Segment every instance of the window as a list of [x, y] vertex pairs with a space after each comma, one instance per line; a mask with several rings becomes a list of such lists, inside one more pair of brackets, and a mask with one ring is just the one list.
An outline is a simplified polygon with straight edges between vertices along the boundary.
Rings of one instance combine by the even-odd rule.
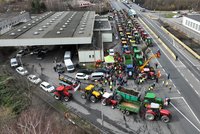
[[199, 32], [200, 30], [200, 24], [198, 30]]
[[188, 25], [188, 21], [187, 19], [185, 24]]
[[195, 27], [196, 31], [198, 28], [198, 24], [196, 24]]
[[194, 22], [192, 27], [195, 28], [195, 24]]
[[91, 55], [89, 55], [89, 58], [91, 58]]
[[190, 27], [192, 27], [192, 22], [190, 22]]
[[91, 56], [94, 58], [94, 55]]

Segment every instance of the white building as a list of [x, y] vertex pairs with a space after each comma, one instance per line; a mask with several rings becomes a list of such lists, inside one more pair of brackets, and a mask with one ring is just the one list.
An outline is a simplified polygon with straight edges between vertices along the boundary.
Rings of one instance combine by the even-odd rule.
[[19, 13], [6, 13], [0, 16], [0, 35], [5, 33], [9, 31], [12, 27], [22, 22], [26, 22], [30, 20], [30, 14], [27, 12], [23, 11]]
[[196, 15], [192, 15], [184, 16], [183, 19], [182, 24], [187, 27], [199, 33], [200, 33], [200, 14]]

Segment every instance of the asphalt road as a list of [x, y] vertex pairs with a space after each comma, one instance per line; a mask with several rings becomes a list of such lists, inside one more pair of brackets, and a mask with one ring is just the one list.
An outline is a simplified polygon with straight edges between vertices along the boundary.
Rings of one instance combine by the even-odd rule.
[[[182, 72], [186, 73], [188, 67], [193, 74], [199, 79], [199, 72], [197, 68], [189, 63], [187, 63], [191, 61], [189, 61], [179, 52], [174, 48], [173, 48], [176, 53], [178, 54], [179, 58], [185, 65], [180, 67], [185, 67], [179, 72], [176, 67], [169, 60], [167, 56], [163, 55], [161, 57], [159, 60], [160, 64], [162, 65], [166, 72], [171, 74], [171, 79], [174, 83], [181, 93], [181, 94], [185, 99], [198, 118], [200, 119], [200, 110], [199, 108], [200, 104], [197, 102], [200, 102], [199, 97], [199, 96], [194, 90], [184, 77], [188, 77], [187, 75], [185, 76], [181, 75], [181, 73], [180, 72]], [[154, 22], [146, 18], [147, 17], [139, 13], [139, 17], [141, 17], [145, 23], [151, 27], [153, 31], [155, 31], [165, 43], [172, 46], [170, 41], [170, 37], [163, 32], [158, 25], [160, 25], [156, 22]], [[189, 122], [185, 120], [186, 121], [181, 121], [181, 124], [185, 124], [182, 126], [178, 126], [180, 130], [184, 130], [184, 133], [198, 133], [198, 132], [193, 126], [189, 125], [188, 126]], [[120, 10], [120, 7], [123, 8], [127, 9], [127, 7], [121, 3], [119, 2], [114, 2], [113, 0], [112, 5], [118, 10]], [[135, 5], [132, 5], [133, 8], [138, 12], [139, 12], [139, 7]], [[157, 46], [152, 49], [154, 53], [155, 52], [160, 48], [158, 47]], [[183, 116], [176, 112], [174, 112], [178, 115], [177, 118], [181, 119], [182, 117]], [[196, 125], [199, 126], [199, 124], [196, 120], [194, 117], [193, 122], [197, 122]], [[194, 79], [193, 77], [187, 79], [190, 79], [188, 80]], [[181, 107], [178, 105], [177, 103], [177, 107]], [[190, 132], [186, 131], [189, 130], [190, 130]], [[187, 68], [185, 68], [186, 65]]]

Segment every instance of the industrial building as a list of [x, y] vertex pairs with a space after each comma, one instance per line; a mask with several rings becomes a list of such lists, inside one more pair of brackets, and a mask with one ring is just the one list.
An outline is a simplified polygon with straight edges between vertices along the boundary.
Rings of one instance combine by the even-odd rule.
[[1, 35], [9, 31], [9, 29], [10, 31], [12, 27], [18, 25], [20, 23], [29, 21], [31, 18], [30, 19], [30, 14], [27, 12], [23, 11], [21, 12], [7, 13], [0, 15], [0, 35]]
[[200, 33], [200, 14], [196, 14], [194, 15], [188, 15], [183, 17], [183, 19], [182, 24], [187, 27], [199, 33]]
[[16, 26], [7, 32], [0, 36], [0, 46], [48, 46], [65, 45], [74, 46], [78, 54], [79, 62], [92, 62], [98, 59], [104, 60], [104, 43], [111, 43], [113, 39], [112, 29], [108, 17], [103, 17], [95, 16], [95, 11], [64, 11], [62, 12], [48, 12], [41, 14], [30, 20], [26, 22]]

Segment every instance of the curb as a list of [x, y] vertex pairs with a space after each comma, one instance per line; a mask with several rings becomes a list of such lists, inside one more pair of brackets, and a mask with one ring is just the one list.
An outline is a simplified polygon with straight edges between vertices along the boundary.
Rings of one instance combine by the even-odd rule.
[[168, 49], [167, 50], [171, 55], [174, 59], [175, 61], [176, 59], [176, 55], [175, 55], [173, 51], [172, 53], [172, 51], [160, 38], [148, 27], [142, 19], [138, 17], [138, 18], [140, 21], [141, 22], [144, 24], [147, 29], [149, 29], [149, 31], [153, 34], [155, 34], [153, 35], [157, 37], [159, 42], [166, 48], [164, 49]]
[[200, 55], [199, 55], [195, 52], [189, 47], [176, 37], [166, 29], [162, 26], [161, 25], [161, 29], [168, 34], [182, 46], [196, 58], [199, 60], [200, 60]]

